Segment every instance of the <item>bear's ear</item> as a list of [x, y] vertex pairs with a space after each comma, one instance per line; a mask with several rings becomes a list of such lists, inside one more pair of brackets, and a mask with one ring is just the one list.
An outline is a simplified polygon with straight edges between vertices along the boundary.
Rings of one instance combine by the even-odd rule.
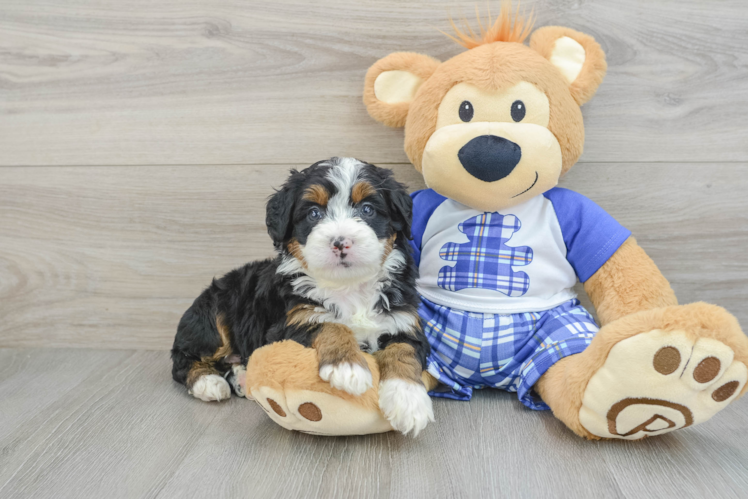
[[538, 52], [560, 70], [569, 83], [572, 96], [579, 105], [584, 104], [593, 96], [605, 75], [607, 67], [605, 55], [600, 46], [591, 36], [568, 28], [555, 26], [548, 26], [536, 30], [532, 35], [530, 42], [530, 47]]
[[407, 117], [409, 106], [421, 84], [431, 76], [441, 62], [423, 54], [402, 52], [391, 54], [379, 60], [369, 68], [366, 75], [363, 99], [369, 113], [374, 119], [390, 127], [403, 127]]

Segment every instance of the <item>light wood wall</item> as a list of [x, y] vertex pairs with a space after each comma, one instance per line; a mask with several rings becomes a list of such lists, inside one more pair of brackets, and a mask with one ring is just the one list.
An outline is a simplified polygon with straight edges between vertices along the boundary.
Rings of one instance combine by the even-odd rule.
[[[361, 101], [363, 75], [374, 60], [396, 50], [420, 51], [445, 60], [461, 50], [438, 31], [448, 29], [447, 14], [473, 16], [474, 1], [407, 2], [346, 0], [251, 2], [242, 0], [78, 1], [4, 0], [0, 5], [0, 346], [57, 346], [168, 349], [180, 315], [211, 278], [252, 259], [268, 256], [272, 250], [264, 226], [264, 202], [291, 169], [334, 155], [352, 155], [393, 169], [413, 189], [424, 186], [402, 151], [402, 131], [386, 129], [369, 118]], [[698, 0], [569, 2], [524, 0], [522, 6], [536, 11], [539, 26], [560, 23], [594, 35], [608, 55], [609, 73], [596, 97], [583, 108], [588, 135], [582, 160], [560, 183], [592, 198], [632, 230], [669, 279], [682, 302], [704, 300], [724, 305], [748, 326], [748, 24], [748, 13], [742, 0], [706, 2]]]

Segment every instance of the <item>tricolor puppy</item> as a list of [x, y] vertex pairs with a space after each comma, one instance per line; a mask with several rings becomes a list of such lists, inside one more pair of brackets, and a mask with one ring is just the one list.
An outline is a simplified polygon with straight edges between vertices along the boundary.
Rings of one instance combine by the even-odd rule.
[[207, 401], [230, 398], [231, 386], [238, 395], [244, 395], [241, 383], [247, 361], [255, 349], [279, 340], [290, 339], [317, 349], [321, 378], [334, 387], [359, 396], [372, 386], [372, 377], [361, 351], [375, 354], [380, 367], [380, 407], [396, 430], [417, 433], [433, 420], [432, 403], [420, 378], [430, 346], [422, 332], [417, 310], [419, 299], [415, 286], [417, 271], [409, 250], [412, 200], [402, 185], [394, 180], [391, 172], [351, 158], [333, 158], [292, 173], [285, 185], [267, 203], [266, 225], [279, 255], [272, 259], [250, 263], [212, 282], [181, 318], [172, 352], [174, 380], [184, 384], [195, 397]]

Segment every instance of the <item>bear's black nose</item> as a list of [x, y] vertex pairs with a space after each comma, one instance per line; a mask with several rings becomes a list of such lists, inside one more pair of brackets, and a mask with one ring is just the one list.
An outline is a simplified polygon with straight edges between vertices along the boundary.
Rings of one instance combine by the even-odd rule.
[[458, 157], [464, 168], [472, 175], [478, 179], [487, 182], [493, 182], [502, 179], [510, 174], [519, 162], [521, 158], [521, 149], [519, 145], [504, 138], [492, 135], [484, 135], [472, 139], [459, 150]]

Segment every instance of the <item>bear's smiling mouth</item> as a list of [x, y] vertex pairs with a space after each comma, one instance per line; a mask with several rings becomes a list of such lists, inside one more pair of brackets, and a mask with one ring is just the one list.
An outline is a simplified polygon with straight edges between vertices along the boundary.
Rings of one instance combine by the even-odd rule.
[[535, 179], [531, 186], [529, 187], [525, 190], [512, 197], [513, 198], [514, 198], [523, 194], [527, 192], [533, 188], [537, 182], [539, 178], [539, 175], [537, 171], [535, 173], [536, 175]]

